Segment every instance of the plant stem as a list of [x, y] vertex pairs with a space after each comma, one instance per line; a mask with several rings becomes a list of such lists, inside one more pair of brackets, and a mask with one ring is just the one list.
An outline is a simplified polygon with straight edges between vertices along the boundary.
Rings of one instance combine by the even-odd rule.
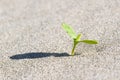
[[72, 50], [71, 55], [74, 56], [74, 52], [77, 44], [75, 40], [74, 43]]
[[74, 56], [75, 45], [74, 44], [71, 55]]

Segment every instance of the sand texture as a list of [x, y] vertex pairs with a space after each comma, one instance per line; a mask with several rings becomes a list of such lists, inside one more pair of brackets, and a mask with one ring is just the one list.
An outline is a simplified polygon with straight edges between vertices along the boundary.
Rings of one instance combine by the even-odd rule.
[[[120, 80], [120, 0], [0, 0], [0, 80]], [[77, 55], [73, 56], [67, 56], [70, 54], [72, 47], [72, 40], [62, 29], [60, 24], [64, 22], [72, 26], [75, 30], [77, 34], [82, 33], [83, 34], [82, 39], [94, 39], [99, 41], [99, 45], [89, 45], [81, 43], [77, 47], [75, 51]]]

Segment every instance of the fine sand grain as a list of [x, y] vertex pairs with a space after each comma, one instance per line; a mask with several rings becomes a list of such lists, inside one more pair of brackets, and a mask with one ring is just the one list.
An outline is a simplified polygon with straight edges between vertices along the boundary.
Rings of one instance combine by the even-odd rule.
[[[120, 80], [120, 0], [0, 0], [0, 80]], [[93, 45], [79, 44], [75, 51], [77, 55], [73, 56], [67, 56], [70, 54], [72, 47], [72, 41], [70, 37], [62, 30], [61, 25], [62, 22], [65, 22], [73, 27], [77, 33], [82, 33], [83, 35], [82, 39], [94, 39], [99, 41], [99, 45]]]

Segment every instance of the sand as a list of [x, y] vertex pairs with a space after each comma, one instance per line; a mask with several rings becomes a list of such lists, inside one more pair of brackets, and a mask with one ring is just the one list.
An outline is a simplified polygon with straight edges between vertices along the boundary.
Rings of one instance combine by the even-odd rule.
[[[0, 0], [0, 80], [120, 80], [120, 0]], [[77, 47], [75, 51], [77, 55], [73, 56], [67, 56], [70, 54], [72, 47], [72, 39], [62, 30], [61, 25], [64, 22], [72, 26], [75, 30], [77, 34], [82, 33], [83, 34], [82, 39], [94, 39], [99, 41], [99, 44], [95, 45], [89, 45], [81, 43]]]

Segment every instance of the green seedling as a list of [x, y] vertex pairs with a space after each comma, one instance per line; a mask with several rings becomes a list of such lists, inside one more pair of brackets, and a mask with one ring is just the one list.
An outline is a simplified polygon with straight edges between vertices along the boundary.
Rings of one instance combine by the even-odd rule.
[[93, 44], [97, 44], [99, 43], [95, 40], [81, 40], [81, 38], [82, 34], [79, 34], [77, 35], [72, 28], [72, 27], [67, 24], [63, 23], [62, 26], [62, 27], [68, 34], [73, 40], [73, 44], [74, 42], [71, 54], [73, 56], [76, 54], [74, 52], [77, 45], [79, 43], [84, 42], [82, 43]]

